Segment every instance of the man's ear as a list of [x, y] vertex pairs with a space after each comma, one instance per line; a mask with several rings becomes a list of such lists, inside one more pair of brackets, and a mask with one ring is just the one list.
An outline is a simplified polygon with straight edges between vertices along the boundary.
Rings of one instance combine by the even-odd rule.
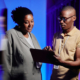
[[73, 19], [71, 20], [75, 21], [76, 20], [76, 16], [73, 16]]

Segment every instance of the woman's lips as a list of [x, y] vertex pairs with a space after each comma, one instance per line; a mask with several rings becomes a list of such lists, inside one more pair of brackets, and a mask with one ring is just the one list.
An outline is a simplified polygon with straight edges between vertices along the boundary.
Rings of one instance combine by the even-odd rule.
[[28, 28], [28, 30], [32, 30], [32, 28]]

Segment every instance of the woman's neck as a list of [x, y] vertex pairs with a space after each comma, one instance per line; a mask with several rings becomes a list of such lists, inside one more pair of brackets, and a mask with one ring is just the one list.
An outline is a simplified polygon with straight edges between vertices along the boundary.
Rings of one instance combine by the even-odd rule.
[[24, 37], [28, 38], [29, 36], [28, 32], [27, 34], [23, 34], [24, 36]]
[[25, 37], [28, 38], [29, 36], [29, 32], [27, 32], [20, 28], [20, 30]]

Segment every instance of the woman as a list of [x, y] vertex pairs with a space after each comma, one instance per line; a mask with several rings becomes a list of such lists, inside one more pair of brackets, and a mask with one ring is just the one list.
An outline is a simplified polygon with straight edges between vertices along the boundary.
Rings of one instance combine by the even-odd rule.
[[36, 62], [34, 62], [30, 52], [30, 48], [35, 48], [40, 49], [40, 47], [35, 37], [31, 32], [34, 25], [33, 13], [27, 8], [23, 7], [20, 7], [16, 8], [16, 9], [12, 11], [12, 17], [13, 21], [14, 21], [19, 25], [15, 27], [15, 28], [8, 31], [7, 32], [8, 41], [8, 45], [7, 49], [8, 48], [5, 55], [4, 56], [4, 68], [5, 66], [4, 71], [4, 80], [41, 80], [41, 71], [40, 73], [41, 64], [38, 63], [38, 67], [37, 68]]

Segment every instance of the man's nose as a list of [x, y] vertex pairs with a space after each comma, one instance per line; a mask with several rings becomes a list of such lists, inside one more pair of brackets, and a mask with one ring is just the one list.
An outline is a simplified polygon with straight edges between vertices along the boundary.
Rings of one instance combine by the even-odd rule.
[[60, 20], [60, 23], [64, 23], [64, 21], [62, 20]]

